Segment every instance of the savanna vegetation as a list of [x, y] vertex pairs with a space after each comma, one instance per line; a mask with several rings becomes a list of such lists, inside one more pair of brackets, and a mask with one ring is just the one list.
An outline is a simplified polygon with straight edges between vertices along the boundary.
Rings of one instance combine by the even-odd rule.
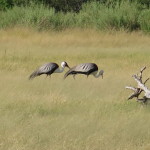
[[65, 0], [61, 1], [51, 0], [52, 1], [45, 0], [41, 1], [29, 0], [22, 1], [18, 0], [1, 0], [0, 5], [0, 28], [2, 29], [16, 26], [31, 27], [35, 28], [39, 30], [61, 30], [71, 28], [87, 28], [99, 30], [125, 30], [130, 31], [141, 30], [145, 32], [150, 32], [150, 10], [149, 8], [150, 4], [150, 0], [131, 0], [133, 1], [127, 0], [123, 1], [119, 0], [112, 1], [112, 0], [94, 0], [89, 1], [85, 0]]
[[[60, 0], [0, 0], [0, 150], [150, 150], [150, 104], [144, 105], [134, 100], [126, 100], [132, 92], [125, 89], [126, 85], [136, 85], [136, 82], [132, 79], [132, 75], [139, 72], [140, 67], [147, 66], [147, 69], [144, 71], [143, 78], [148, 78], [150, 73], [150, 38], [149, 34], [144, 34], [150, 32], [150, 0]], [[28, 80], [29, 75], [39, 66], [48, 62], [55, 62], [59, 64], [65, 60], [71, 67], [77, 64], [89, 62], [93, 62], [97, 64], [99, 68], [105, 70], [104, 79], [99, 78], [97, 79], [92, 76], [87, 77], [79, 74], [74, 81], [71, 75], [65, 80], [63, 80], [64, 73], [68, 70], [66, 67], [64, 72], [60, 74], [54, 74], [49, 78], [43, 75], [31, 81]], [[150, 81], [145, 84], [150, 88]]]
[[[150, 37], [139, 33], [131, 33], [121, 32], [107, 33], [90, 30], [68, 30], [60, 32], [50, 31], [46, 31], [38, 32], [31, 29], [14, 28], [0, 31], [0, 105], [0, 150], [7, 150], [69, 150], [144, 150], [150, 150], [150, 119], [150, 106], [138, 103], [134, 100], [128, 101], [127, 99], [131, 92], [125, 89], [126, 85], [136, 85], [136, 82], [131, 77], [134, 73], [138, 73], [141, 67], [147, 66], [147, 70], [143, 73], [143, 79], [149, 77], [150, 71], [150, 57], [149, 52], [150, 42]], [[72, 76], [63, 81], [63, 74], [54, 74], [50, 79], [45, 76], [38, 77], [31, 81], [27, 79], [34, 69], [47, 62], [52, 61], [59, 63], [65, 60], [71, 66], [85, 62], [95, 62], [100, 68], [105, 70], [104, 79], [99, 78], [97, 79], [91, 76], [87, 79], [86, 76], [80, 75], [76, 77], [75, 81]], [[146, 86], [150, 87], [149, 81]]]

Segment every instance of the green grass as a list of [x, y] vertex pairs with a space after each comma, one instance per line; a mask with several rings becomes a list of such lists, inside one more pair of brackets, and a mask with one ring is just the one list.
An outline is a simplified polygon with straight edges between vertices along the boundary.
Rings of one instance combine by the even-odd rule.
[[143, 11], [140, 15], [138, 20], [141, 26], [141, 29], [146, 32], [149, 31], [150, 31], [150, 10], [147, 10]]
[[[88, 30], [68, 30], [61, 32], [37, 32], [33, 30], [16, 28], [15, 29], [1, 30], [0, 33], [0, 84], [0, 150], [7, 150], [69, 150], [144, 150], [149, 150], [150, 146], [150, 127], [150, 105], [145, 106], [133, 100], [127, 102], [127, 97], [132, 92], [125, 89], [126, 85], [137, 85], [131, 76], [138, 72], [140, 68], [146, 65], [147, 69], [144, 73], [144, 78], [148, 77], [150, 72], [149, 37], [140, 33], [133, 33], [131, 34], [123, 32], [105, 33]], [[74, 81], [72, 75], [63, 81], [64, 73], [52, 75], [51, 79], [44, 76], [37, 77], [33, 81], [29, 81], [28, 77], [34, 69], [43, 64], [50, 61], [60, 63], [65, 60], [71, 66], [81, 63], [88, 62], [94, 62], [99, 65], [99, 69], [104, 69], [105, 72], [103, 81], [101, 78], [96, 79], [91, 75], [87, 80], [86, 76], [78, 75]], [[146, 86], [150, 87], [149, 82]]]
[[102, 4], [103, 3], [93, 2], [84, 4], [82, 8], [79, 13], [71, 12], [66, 13], [60, 12], [56, 13], [54, 8], [50, 8], [46, 7], [43, 5], [34, 5], [23, 7], [15, 6], [11, 9], [9, 9], [6, 11], [1, 11], [0, 16], [0, 29], [4, 29], [18, 26], [35, 28], [37, 30], [55, 30], [59, 31], [61, 30], [70, 28], [71, 29], [79, 28], [84, 29], [94, 29], [103, 31], [120, 30], [132, 31], [139, 30], [149, 33], [150, 29], [150, 24], [149, 19], [150, 21], [149, 9], [144, 9], [138, 4], [137, 3], [124, 1], [125, 2], [117, 3], [114, 5], [107, 6]]

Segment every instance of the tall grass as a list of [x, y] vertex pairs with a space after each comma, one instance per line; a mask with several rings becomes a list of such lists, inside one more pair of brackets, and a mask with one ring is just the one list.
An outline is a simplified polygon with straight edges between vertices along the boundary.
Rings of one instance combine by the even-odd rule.
[[131, 30], [136, 29], [139, 27], [137, 20], [139, 13], [138, 7], [136, 3], [132, 3], [126, 2], [118, 3], [114, 6], [106, 7], [107, 6], [94, 2], [96, 3], [85, 4], [80, 12], [78, 16], [80, 21], [79, 24], [79, 26], [85, 25], [87, 27], [94, 27], [98, 29], [118, 29], [118, 30], [122, 28], [123, 29]]
[[150, 10], [144, 10], [140, 15], [138, 21], [140, 25], [142, 30], [146, 32], [150, 32]]
[[139, 4], [135, 3], [131, 3], [126, 1], [127, 2], [116, 3], [116, 5], [109, 6], [109, 7], [100, 3], [96, 2], [95, 2], [84, 4], [82, 8], [79, 13], [70, 12], [66, 13], [61, 12], [55, 13], [55, 9], [46, 7], [43, 5], [33, 5], [25, 7], [18, 7], [16, 6], [11, 9], [10, 9], [5, 12], [1, 12], [0, 15], [0, 28], [6, 28], [16, 26], [27, 26], [36, 28], [40, 30], [47, 30], [49, 29], [60, 30], [68, 28], [94, 28], [100, 30], [109, 30], [113, 29], [120, 30], [127, 30], [131, 31], [139, 29], [149, 32], [150, 23], [149, 22], [149, 10], [141, 10]]
[[[143, 79], [149, 77], [150, 71], [150, 57], [149, 53], [150, 43], [150, 37], [139, 33], [135, 33], [115, 32], [110, 34], [91, 30], [68, 30], [61, 32], [38, 32], [27, 29], [16, 28], [14, 29], [0, 30], [0, 149], [3, 150], [90, 150], [149, 150], [150, 146], [150, 127], [150, 105], [144, 106], [134, 100], [127, 101], [127, 97], [131, 92], [124, 89], [125, 85], [136, 85], [131, 76], [139, 71], [145, 64], [147, 68], [143, 75]], [[95, 62], [99, 67], [99, 69], [104, 69], [105, 72], [103, 81], [101, 78], [96, 79], [90, 75], [88, 79], [82, 75], [77, 76], [75, 81], [72, 76], [63, 81], [63, 74], [53, 74], [51, 78], [46, 78], [44, 75], [36, 78], [32, 81], [28, 81], [28, 77], [34, 69], [43, 64], [52, 61], [59, 64], [63, 61], [67, 61], [70, 66], [86, 62]], [[149, 81], [146, 86], [150, 87]]]

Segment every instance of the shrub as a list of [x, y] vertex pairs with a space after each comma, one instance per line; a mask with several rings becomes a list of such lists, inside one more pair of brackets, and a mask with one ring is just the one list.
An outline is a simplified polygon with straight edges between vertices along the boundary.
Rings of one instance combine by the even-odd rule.
[[115, 6], [110, 5], [112, 6], [107, 7], [104, 5], [97, 2], [93, 2], [91, 3], [85, 4], [77, 17], [78, 19], [78, 24], [80, 24], [80, 26], [86, 27], [90, 27], [94, 26], [95, 28], [102, 29], [111, 29], [113, 28], [118, 29], [122, 28], [132, 30], [136, 29], [140, 26], [139, 25], [137, 21], [139, 13], [137, 6], [135, 3], [132, 4], [128, 2], [117, 3]]
[[24, 17], [25, 13], [24, 8], [18, 7], [12, 7], [14, 8], [6, 11], [8, 12], [1, 12], [0, 17], [0, 21], [1, 19], [0, 24], [0, 28], [3, 28], [12, 27], [19, 24]]
[[12, 7], [13, 5], [13, 1], [11, 0], [0, 0], [0, 11], [5, 10], [8, 8]]
[[122, 29], [131, 31], [133, 30], [140, 29], [140, 28], [145, 31], [149, 31], [150, 29], [150, 10], [148, 9], [141, 9], [140, 5], [136, 3], [130, 2], [124, 1], [126, 2], [118, 2], [111, 4], [108, 6], [99, 2], [93, 2], [87, 3], [83, 5], [81, 10], [77, 13], [73, 12], [56, 12], [54, 8], [46, 6], [42, 4], [33, 4], [29, 6], [15, 6], [11, 9], [9, 9], [6, 11], [2, 11], [0, 14], [0, 28], [12, 27], [16, 25], [27, 26], [33, 27], [38, 29], [39, 30], [46, 30], [50, 29], [61, 30], [63, 29], [76, 27], [77, 28], [93, 28], [101, 30], [109, 30], [114, 29], [118, 30]]
[[150, 9], [149, 9], [142, 11], [142, 12], [139, 17], [138, 21], [142, 30], [145, 32], [150, 32]]

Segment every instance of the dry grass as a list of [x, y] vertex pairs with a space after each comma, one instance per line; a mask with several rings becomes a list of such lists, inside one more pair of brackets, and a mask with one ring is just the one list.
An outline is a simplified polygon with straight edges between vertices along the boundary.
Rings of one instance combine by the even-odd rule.
[[[111, 33], [105, 33], [87, 30], [68, 30], [61, 32], [38, 32], [28, 29], [19, 29], [4, 30], [0, 30], [0, 94], [0, 149], [3, 150], [136, 150], [150, 150], [150, 118], [150, 105], [144, 106], [134, 101], [128, 101], [126, 100], [130, 92], [124, 89], [125, 85], [136, 84], [131, 77], [132, 73], [137, 73], [139, 69], [145, 65], [148, 67], [144, 74], [146, 79], [150, 73], [150, 37], [137, 33], [127, 33], [123, 32]], [[64, 73], [53, 75], [51, 79], [43, 77], [39, 77], [32, 81], [28, 81], [28, 77], [35, 68], [46, 62], [53, 61], [59, 63], [65, 60], [71, 66], [85, 62], [94, 62], [98, 64], [99, 68], [105, 70], [104, 79], [96, 79], [91, 76], [88, 79], [84, 76], [77, 76], [75, 82], [70, 75], [64, 82], [63, 77]], [[146, 84], [150, 87], [150, 83]]]

